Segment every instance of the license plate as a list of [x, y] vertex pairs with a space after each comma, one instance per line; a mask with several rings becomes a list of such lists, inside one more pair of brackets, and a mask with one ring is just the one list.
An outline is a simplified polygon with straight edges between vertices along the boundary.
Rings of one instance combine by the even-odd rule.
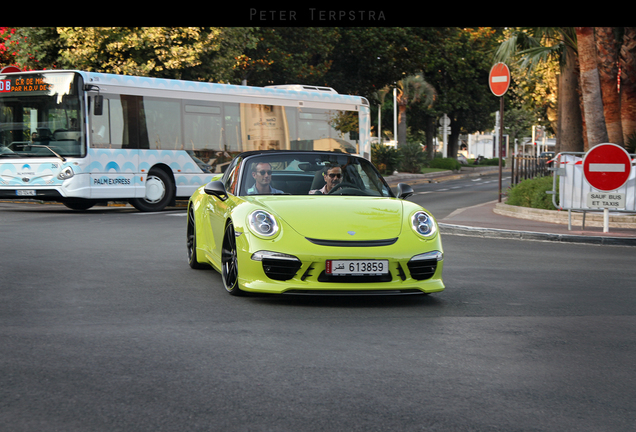
[[34, 196], [36, 195], [36, 191], [34, 190], [25, 190], [19, 189], [21, 190], [16, 190], [16, 195], [19, 196]]
[[330, 275], [355, 276], [380, 275], [389, 273], [389, 269], [388, 260], [326, 260], [326, 273]]

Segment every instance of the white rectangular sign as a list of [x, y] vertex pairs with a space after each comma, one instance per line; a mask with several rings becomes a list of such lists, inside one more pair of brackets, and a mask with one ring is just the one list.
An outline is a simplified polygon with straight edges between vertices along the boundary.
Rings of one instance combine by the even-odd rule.
[[589, 163], [589, 172], [625, 172], [625, 164], [601, 163]]
[[624, 209], [626, 206], [626, 200], [625, 193], [611, 192], [589, 192], [587, 198], [587, 204], [589, 208], [609, 208]]

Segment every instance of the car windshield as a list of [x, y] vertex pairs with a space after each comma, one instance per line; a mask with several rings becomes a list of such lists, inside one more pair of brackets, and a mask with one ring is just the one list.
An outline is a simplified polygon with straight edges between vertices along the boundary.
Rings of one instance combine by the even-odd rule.
[[[239, 195], [283, 194], [292, 195], [328, 195], [393, 196], [391, 190], [385, 181], [369, 161], [363, 158], [345, 154], [314, 153], [296, 154], [275, 153], [258, 155], [246, 158], [243, 163], [241, 185]], [[326, 187], [327, 179], [331, 175], [331, 188]]]

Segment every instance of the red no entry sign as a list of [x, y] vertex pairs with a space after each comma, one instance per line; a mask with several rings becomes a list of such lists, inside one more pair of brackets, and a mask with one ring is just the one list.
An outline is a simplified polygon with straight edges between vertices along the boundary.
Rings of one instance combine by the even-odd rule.
[[631, 171], [631, 158], [625, 149], [615, 144], [606, 143], [597, 145], [588, 151], [583, 160], [583, 169], [585, 178], [591, 186], [601, 191], [613, 191], [623, 186], [628, 179]]
[[0, 71], [0, 73], [9, 73], [20, 72], [22, 71], [18, 68], [14, 66], [7, 66], [3, 68]]
[[510, 82], [510, 74], [509, 69], [506, 64], [502, 63], [496, 63], [491, 69], [489, 76], [489, 85], [491, 90], [494, 95], [499, 96], [503, 96], [506, 92], [509, 86]]

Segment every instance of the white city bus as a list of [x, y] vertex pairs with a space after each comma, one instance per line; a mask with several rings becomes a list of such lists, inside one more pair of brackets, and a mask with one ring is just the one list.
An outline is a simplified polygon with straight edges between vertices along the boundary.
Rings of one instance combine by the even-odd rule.
[[333, 150], [370, 156], [370, 118], [368, 101], [362, 97], [339, 94], [330, 88], [295, 85], [264, 87], [254, 87], [117, 75], [77, 71], [36, 71], [7, 73], [4, 69], [0, 74], [0, 198], [58, 201], [73, 209], [82, 210], [107, 201], [127, 201], [140, 211], [158, 211], [180, 199], [188, 198], [200, 185], [210, 181], [215, 172], [221, 172], [235, 154], [242, 151], [267, 149], [316, 150]]

